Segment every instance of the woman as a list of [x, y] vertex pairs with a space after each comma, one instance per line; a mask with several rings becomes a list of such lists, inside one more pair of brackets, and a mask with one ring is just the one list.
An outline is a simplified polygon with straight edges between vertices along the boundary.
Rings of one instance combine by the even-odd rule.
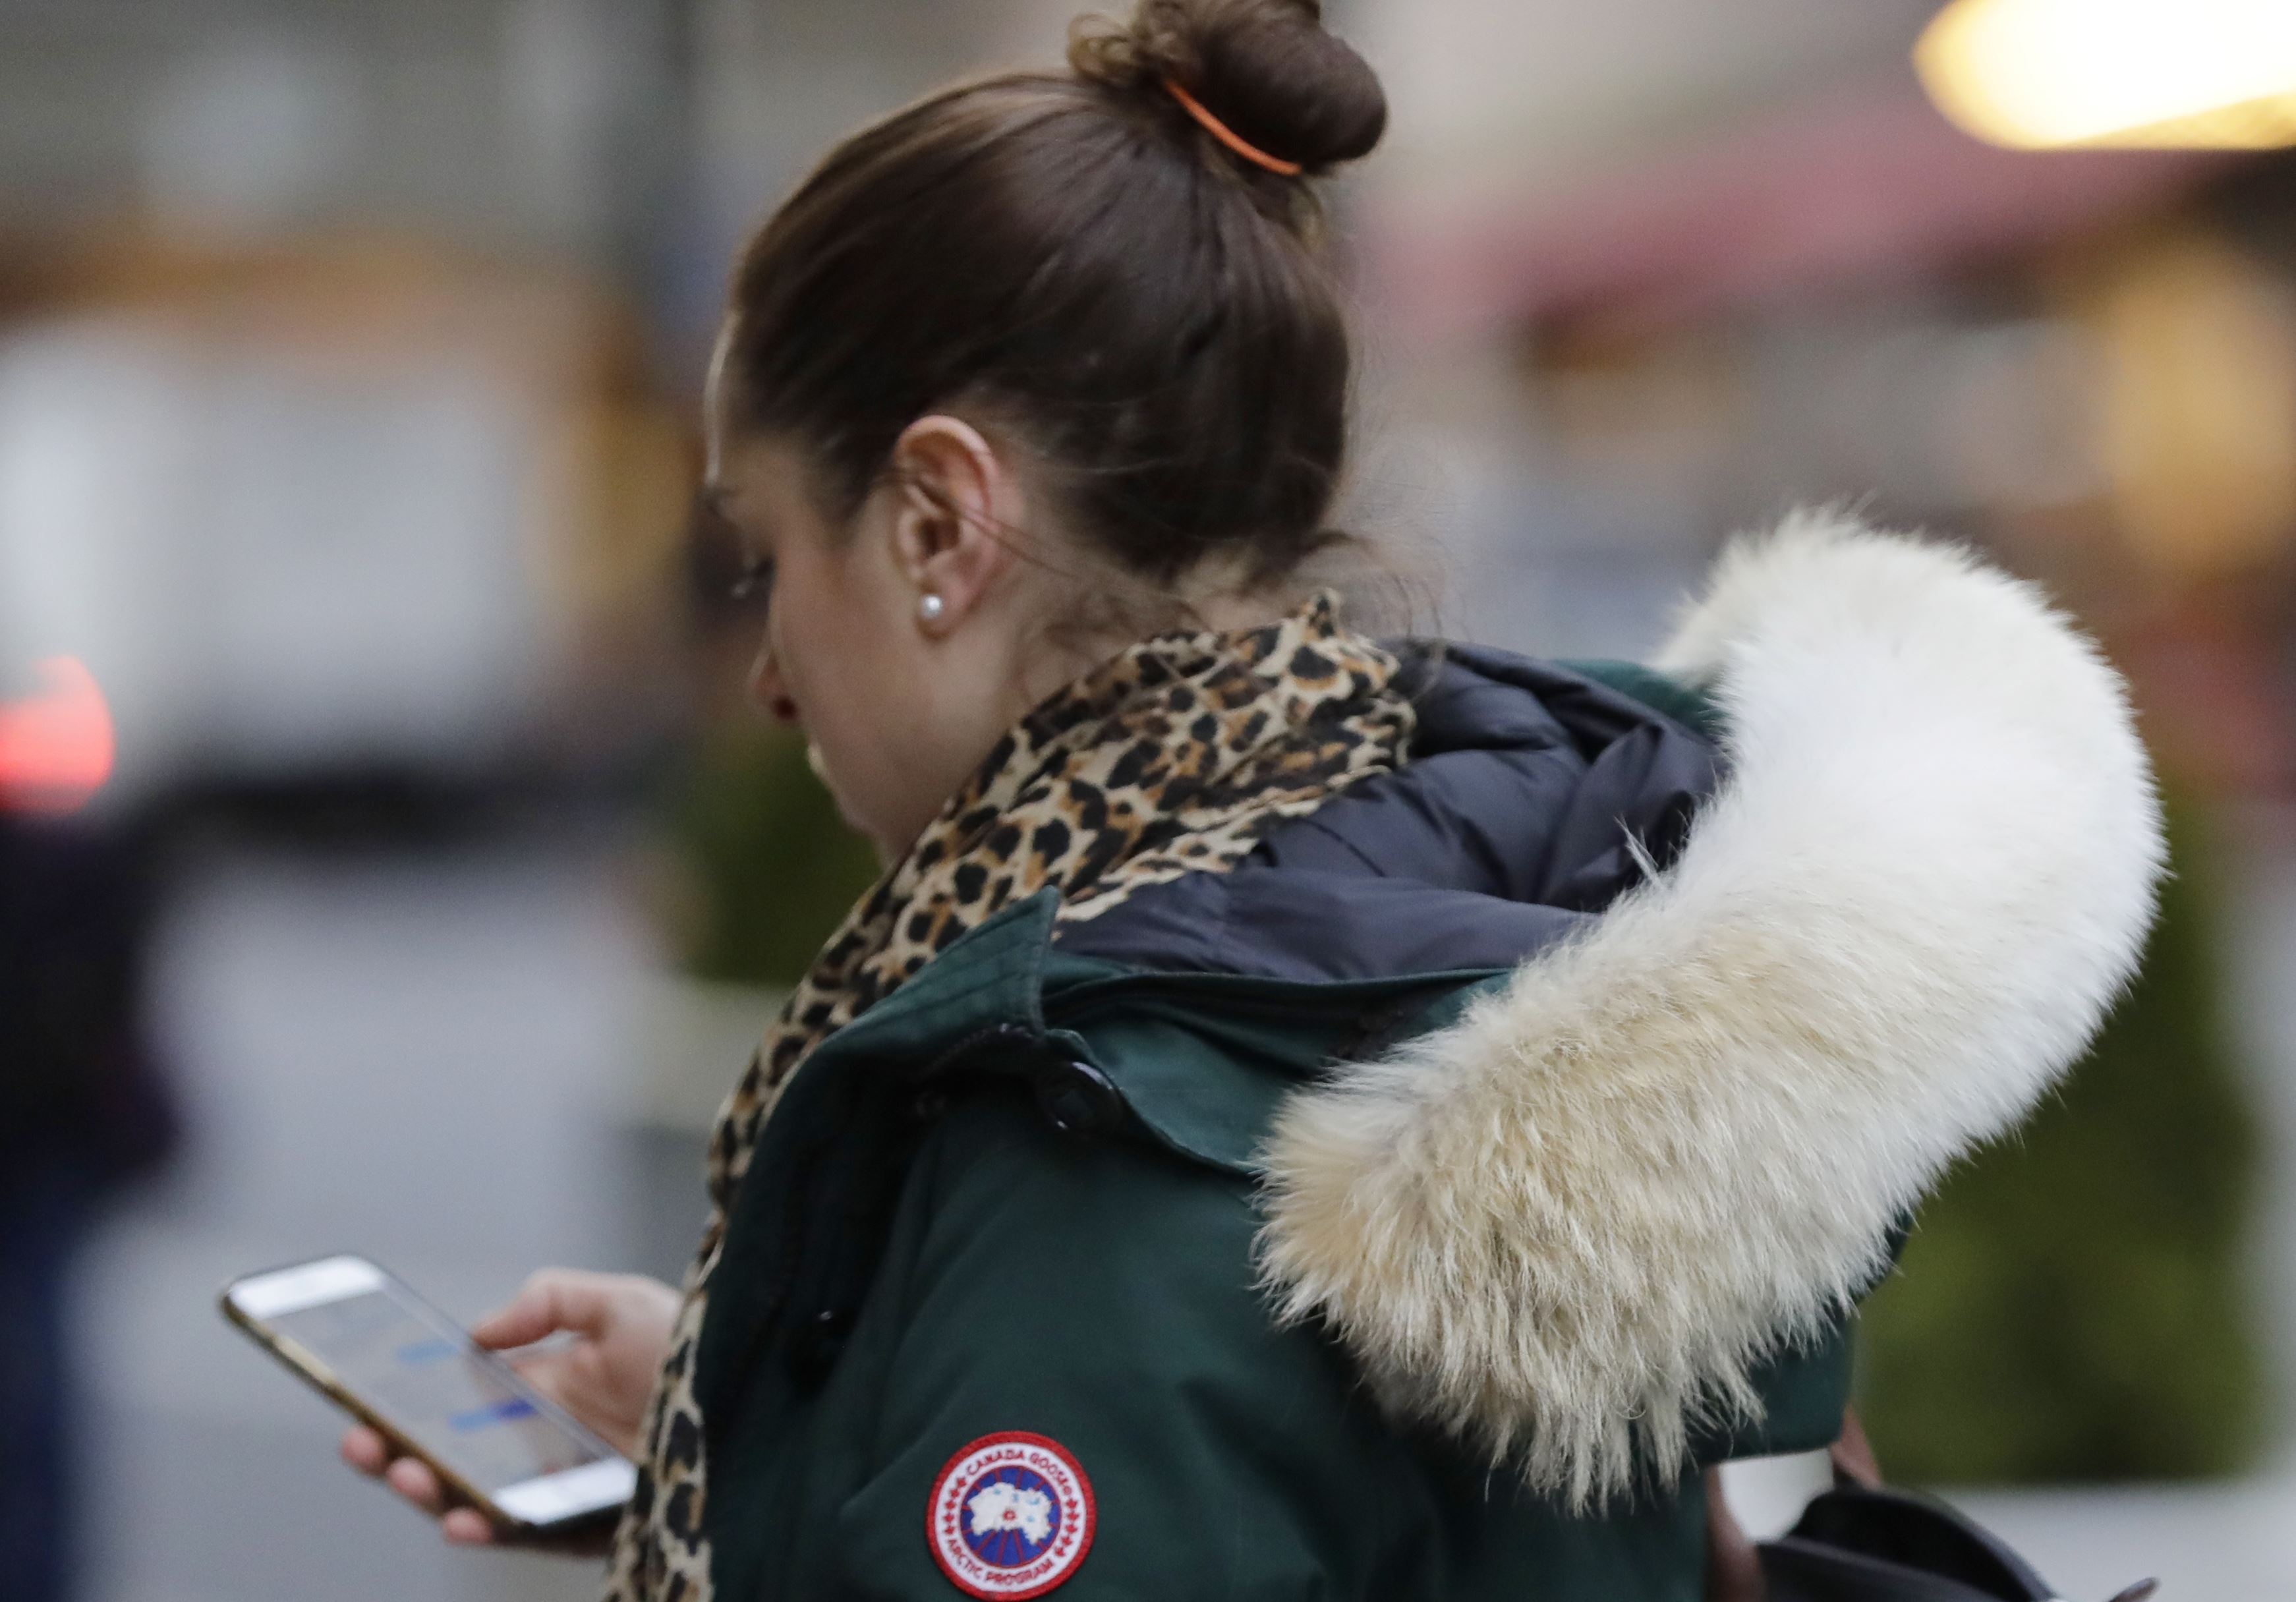
[[[1734, 552], [1653, 673], [1581, 673], [1482, 651], [1370, 641], [1305, 583], [1341, 467], [1349, 352], [1339, 298], [1316, 252], [1312, 179], [1374, 146], [1386, 118], [1378, 82], [1304, 0], [1146, 0], [1130, 24], [1084, 34], [1068, 75], [997, 78], [931, 98], [840, 145], [753, 241], [737, 272], [709, 398], [711, 492], [775, 586], [755, 695], [809, 733], [823, 776], [890, 868], [823, 951], [727, 1105], [709, 1154], [715, 1213], [684, 1299], [645, 1282], [545, 1275], [480, 1333], [502, 1346], [574, 1330], [541, 1377], [645, 1466], [614, 1547], [610, 1594], [629, 1598], [1032, 1597], [1690, 1598], [1703, 1583], [1707, 1465], [1830, 1442], [1843, 1414], [1847, 1313], [1939, 1168], [2014, 1121], [2080, 1047], [2135, 957], [2160, 857], [2151, 785], [2112, 673], [2032, 592], [1957, 555], [1815, 518]], [[434, 1508], [437, 1485], [355, 1431], [346, 1454]]]

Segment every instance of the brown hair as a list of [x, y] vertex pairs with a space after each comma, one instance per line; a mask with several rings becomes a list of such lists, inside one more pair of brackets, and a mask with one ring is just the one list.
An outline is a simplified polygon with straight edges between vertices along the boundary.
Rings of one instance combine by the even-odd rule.
[[1351, 352], [1344, 310], [1317, 250], [1320, 210], [1306, 182], [1258, 167], [1223, 147], [1164, 86], [1177, 81], [1241, 138], [1316, 176], [1374, 147], [1387, 118], [1380, 83], [1360, 56], [1322, 28], [1318, 0], [1143, 0], [1128, 25], [1085, 19], [1070, 42], [1071, 75], [1009, 74], [942, 92], [851, 136], [832, 151], [745, 249], [732, 289], [725, 394], [734, 428], [790, 433], [817, 453], [832, 514], [849, 518], [880, 479], [901, 431], [938, 407], [971, 406], [1014, 432], [1042, 460], [1080, 534], [1131, 574], [1164, 584], [1213, 555], [1238, 561], [1252, 582], [1275, 579], [1335, 537], [1324, 528], [1344, 456]]

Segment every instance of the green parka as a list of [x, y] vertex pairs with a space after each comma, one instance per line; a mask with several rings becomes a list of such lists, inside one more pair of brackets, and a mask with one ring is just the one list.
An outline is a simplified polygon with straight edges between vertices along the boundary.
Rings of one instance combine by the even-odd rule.
[[[2135, 951], [2153, 871], [2150, 794], [2110, 675], [2032, 596], [1956, 556], [1851, 530], [1808, 527], [1739, 558], [1667, 661], [1674, 678], [1565, 670], [1456, 648], [1426, 662], [1414, 761], [1282, 830], [1243, 867], [1142, 892], [1101, 921], [1056, 926], [1049, 895], [1006, 909], [824, 1045], [791, 1084], [735, 1199], [698, 1360], [717, 1594], [726, 1602], [1060, 1594], [1063, 1598], [1681, 1599], [1702, 1590], [1705, 1464], [1826, 1444], [1847, 1399], [1849, 1303], [1886, 1263], [1893, 1230], [1940, 1162], [2016, 1115], [2079, 1047]], [[2049, 683], [2048, 737], [2016, 693], [1978, 702], [1950, 653], [1976, 649]], [[2044, 785], [2085, 786], [2082, 837], [2003, 815], [1997, 786], [2023, 803]], [[1966, 736], [1989, 764], [1980, 785], [1931, 775], [1919, 808], [1896, 791]], [[980, 1504], [981, 1452], [1003, 1440], [1037, 1465]], [[1695, 682], [1730, 710], [1732, 766], [1721, 770]], [[980, 1534], [986, 1507], [1015, 1532]]]

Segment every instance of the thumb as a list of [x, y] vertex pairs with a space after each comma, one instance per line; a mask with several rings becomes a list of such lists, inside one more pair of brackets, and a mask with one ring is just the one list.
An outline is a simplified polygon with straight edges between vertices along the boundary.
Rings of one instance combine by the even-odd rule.
[[608, 1300], [598, 1277], [555, 1269], [541, 1270], [530, 1277], [512, 1302], [472, 1325], [470, 1334], [481, 1345], [498, 1351], [526, 1345], [562, 1330], [594, 1335], [601, 1333], [609, 1318]]

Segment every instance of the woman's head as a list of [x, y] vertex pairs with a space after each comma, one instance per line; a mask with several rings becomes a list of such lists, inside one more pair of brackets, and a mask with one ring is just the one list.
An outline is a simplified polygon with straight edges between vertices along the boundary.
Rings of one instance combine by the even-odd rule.
[[[996, 78], [938, 94], [856, 135], [836, 148], [755, 237], [738, 267], [712, 388], [713, 470], [736, 525], [771, 544], [781, 592], [758, 682], [766, 699], [804, 717], [848, 814], [890, 850], [904, 845], [1020, 711], [1068, 675], [1044, 625], [1111, 602], [1102, 627], [1138, 628], [1142, 604], [1163, 599], [1168, 623], [1185, 607], [1270, 595], [1331, 537], [1324, 523], [1342, 469], [1351, 357], [1341, 300], [1315, 248], [1318, 212], [1307, 180], [1374, 147], [1386, 120], [1379, 83], [1357, 55], [1323, 29], [1316, 0], [1145, 0], [1129, 25], [1082, 24], [1067, 74]], [[1286, 177], [1222, 144], [1210, 123], [1305, 175]], [[801, 603], [798, 587], [835, 577], [837, 591]], [[824, 546], [800, 556], [789, 547], [799, 534]]]

